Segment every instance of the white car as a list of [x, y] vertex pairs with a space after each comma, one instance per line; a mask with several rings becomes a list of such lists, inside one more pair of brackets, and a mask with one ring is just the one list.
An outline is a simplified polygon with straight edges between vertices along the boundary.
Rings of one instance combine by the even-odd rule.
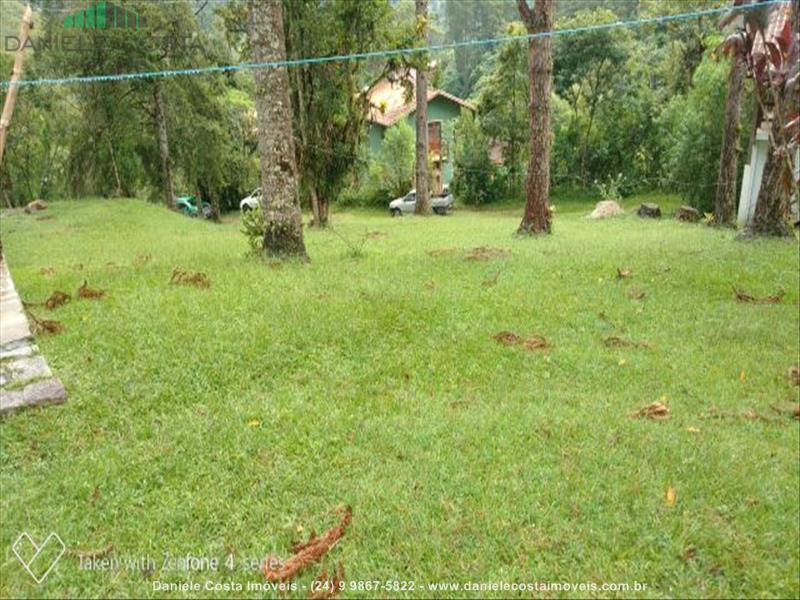
[[262, 195], [262, 191], [260, 187], [254, 190], [247, 196], [240, 201], [240, 210], [243, 212], [247, 212], [251, 210], [260, 206], [261, 202]]
[[[416, 191], [413, 189], [404, 196], [393, 200], [389, 204], [390, 214], [394, 217], [400, 216], [406, 213], [413, 213], [415, 208], [416, 200]], [[453, 197], [449, 192], [448, 186], [444, 185], [441, 195], [431, 195], [431, 207], [434, 213], [444, 215], [448, 213], [452, 208], [454, 202]]]

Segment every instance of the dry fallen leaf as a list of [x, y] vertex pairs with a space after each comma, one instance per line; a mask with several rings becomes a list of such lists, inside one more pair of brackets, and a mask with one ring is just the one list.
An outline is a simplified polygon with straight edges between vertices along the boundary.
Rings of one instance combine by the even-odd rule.
[[261, 421], [257, 419], [252, 419], [247, 423], [249, 427], [253, 428], [257, 428], [261, 426]]
[[739, 379], [741, 383], [744, 383], [746, 379], [746, 374], [744, 370], [742, 370], [739, 375]]
[[792, 385], [796, 386], [800, 386], [800, 366], [794, 366], [789, 369], [789, 378]]
[[169, 283], [180, 285], [192, 286], [203, 289], [206, 289], [210, 287], [210, 280], [206, 274], [199, 272], [193, 272], [185, 270], [179, 267], [174, 267]]
[[670, 486], [666, 489], [665, 500], [665, 504], [669, 507], [673, 507], [676, 505], [677, 497], [676, 491], [674, 487]]
[[521, 346], [525, 349], [530, 351], [534, 350], [545, 349], [549, 348], [549, 342], [543, 336], [535, 334], [521, 341]]
[[512, 332], [508, 331], [501, 331], [493, 336], [494, 339], [501, 344], [509, 346], [514, 345], [520, 342], [520, 336]]
[[91, 550], [71, 549], [67, 551], [68, 554], [75, 557], [86, 560], [95, 560], [104, 557], [113, 551], [114, 547], [113, 544], [108, 544], [102, 548]]
[[104, 295], [105, 291], [96, 289], [89, 287], [86, 280], [84, 280], [83, 284], [79, 287], [77, 293], [78, 297], [85, 299], [99, 299]]
[[618, 366], [622, 367], [623, 366], [626, 364], [626, 360], [623, 358], [618, 361]]
[[698, 428], [689, 426], [691, 427], [686, 427], [686, 431], [692, 433], [699, 433], [700, 431]]
[[629, 278], [633, 276], [633, 272], [632, 270], [628, 268], [622, 269], [618, 268], [617, 271], [617, 277], [618, 279]]
[[651, 344], [644, 340], [640, 341], [624, 339], [618, 336], [608, 336], [603, 339], [603, 344], [608, 347], [629, 347], [650, 348]]
[[44, 303], [47, 308], [51, 310], [68, 302], [71, 301], [71, 297], [69, 294], [59, 291], [54, 291], [48, 299]]
[[631, 414], [632, 417], [637, 418], [647, 418], [660, 421], [669, 419], [670, 410], [663, 402], [654, 402]]

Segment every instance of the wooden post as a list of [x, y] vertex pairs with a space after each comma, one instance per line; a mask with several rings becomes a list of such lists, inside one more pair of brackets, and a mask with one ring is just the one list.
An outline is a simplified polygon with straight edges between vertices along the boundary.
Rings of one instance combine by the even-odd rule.
[[29, 4], [24, 12], [20, 28], [19, 41], [19, 46], [16, 52], [10, 83], [8, 88], [0, 122], [0, 163], [2, 163], [6, 138], [12, 115], [15, 101], [18, 90], [16, 83], [21, 78], [24, 52], [28, 39], [30, 30], [33, 26], [32, 17], [32, 10]]

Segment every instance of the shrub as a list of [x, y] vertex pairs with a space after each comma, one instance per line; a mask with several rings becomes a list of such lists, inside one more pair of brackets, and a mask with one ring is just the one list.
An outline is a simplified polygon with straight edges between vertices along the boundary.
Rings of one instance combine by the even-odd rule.
[[624, 192], [626, 185], [626, 180], [622, 173], [618, 173], [617, 177], [609, 176], [605, 182], [595, 180], [594, 184], [600, 195], [603, 201], [613, 201], [619, 203], [626, 194]]
[[260, 206], [258, 206], [242, 214], [242, 228], [241, 230], [247, 239], [248, 245], [252, 254], [259, 255], [263, 247], [263, 242], [266, 231], [266, 223], [263, 212]]
[[502, 183], [497, 176], [497, 168], [492, 164], [489, 153], [491, 143], [489, 139], [483, 132], [477, 119], [470, 113], [464, 112], [458, 120], [455, 127], [454, 160], [454, 176], [450, 186], [457, 200], [469, 205], [480, 205], [493, 202], [498, 199]]
[[[660, 120], [665, 167], [665, 187], [680, 192], [691, 205], [703, 212], [709, 212], [713, 209], [719, 165], [720, 152], [723, 132], [727, 83], [728, 61], [715, 62], [705, 57], [693, 75], [692, 86], [686, 95], [675, 96], [668, 104]], [[748, 147], [753, 108], [752, 94], [745, 92], [741, 115], [742, 131], [739, 143], [741, 148]], [[739, 162], [739, 174], [747, 157], [742, 155]]]
[[385, 133], [380, 152], [370, 163], [368, 167], [368, 189], [373, 190], [372, 197], [393, 198], [407, 193], [413, 185], [415, 158], [415, 133], [409, 124], [404, 120], [388, 129]]

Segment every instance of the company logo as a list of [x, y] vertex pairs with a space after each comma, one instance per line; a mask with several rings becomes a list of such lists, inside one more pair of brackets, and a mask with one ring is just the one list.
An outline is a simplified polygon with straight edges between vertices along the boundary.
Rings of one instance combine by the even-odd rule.
[[12, 550], [24, 568], [38, 584], [44, 581], [63, 555], [66, 549], [65, 545], [59, 536], [55, 533], [51, 532], [41, 544], [37, 544], [27, 532], [22, 532], [12, 545]]
[[107, 2], [99, 2], [82, 10], [76, 11], [63, 19], [63, 28], [68, 29], [138, 29], [144, 27], [144, 19], [134, 12]]

